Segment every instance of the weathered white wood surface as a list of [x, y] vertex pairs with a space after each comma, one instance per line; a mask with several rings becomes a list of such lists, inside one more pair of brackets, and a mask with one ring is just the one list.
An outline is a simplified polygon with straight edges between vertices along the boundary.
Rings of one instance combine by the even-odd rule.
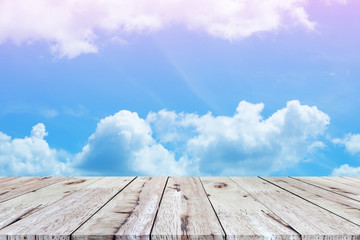
[[151, 235], [151, 239], [159, 240], [182, 239], [223, 239], [225, 235], [208, 199], [201, 183], [198, 177], [170, 177], [167, 184], [154, 225]]
[[217, 215], [225, 231], [227, 239], [234, 239], [238, 240], [243, 239], [300, 239], [299, 234], [292, 229], [288, 224], [284, 222], [267, 208], [259, 202], [254, 199], [251, 195], [233, 181], [227, 177], [201, 177], [201, 180]]
[[311, 202], [348, 220], [360, 225], [360, 202], [343, 196], [324, 189], [319, 188], [310, 184], [291, 178], [285, 177], [264, 177], [264, 179], [271, 182], [276, 185], [289, 191]]
[[2, 186], [0, 189], [0, 202], [3, 202], [10, 199], [28, 192], [33, 191], [52, 184], [62, 181], [66, 179], [65, 177], [30, 177], [25, 179], [21, 178], [14, 179], [15, 182], [10, 184], [7, 181], [6, 186]]
[[19, 180], [21, 179], [25, 180], [26, 178], [30, 178], [28, 177], [2, 177], [0, 180], [0, 188], [5, 186], [8, 185], [13, 184], [14, 180], [19, 179]]
[[56, 201], [61, 199], [66, 196], [102, 178], [95, 178], [85, 177], [83, 178], [71, 178], [42, 188], [22, 195], [11, 199], [0, 204], [0, 229], [1, 229], [34, 213]]
[[290, 193], [262, 179], [254, 177], [232, 177], [233, 180], [247, 191], [260, 202], [268, 208], [275, 214], [288, 224], [299, 233], [300, 233], [303, 239], [317, 239], [321, 238], [332, 239], [342, 239], [345, 237], [348, 239], [358, 239], [360, 235], [360, 227], [336, 215]]
[[341, 177], [344, 178], [349, 179], [356, 182], [360, 182], [360, 177]]
[[91, 240], [100, 239], [140, 239], [138, 238], [148, 239], [150, 235], [151, 230], [160, 201], [166, 183], [167, 177], [139, 177], [117, 195], [75, 232], [71, 235], [73, 240], [91, 239]]
[[63, 198], [21, 220], [16, 222], [9, 226], [0, 230], [0, 240], [33, 240], [66, 239], [70, 239], [70, 234], [74, 232], [77, 228], [87, 220], [120, 191], [134, 178], [132, 177], [124, 177], [122, 178], [108, 177], [100, 180], [79, 190], [74, 193]]
[[360, 181], [355, 180], [350, 178], [340, 177], [323, 177], [326, 179], [337, 182], [341, 183], [355, 187], [360, 188]]
[[[48, 177], [7, 177], [9, 178], [4, 178], [4, 179], [0, 181], [0, 188], [2, 193], [4, 189], [14, 188], [12, 189], [14, 189], [19, 186], [28, 184], [35, 183], [42, 179], [48, 179]], [[53, 177], [51, 178], [55, 179], [58, 177]], [[65, 179], [67, 178], [62, 178]]]
[[0, 192], [5, 196], [0, 203], [0, 240], [146, 240], [185, 240], [189, 239], [198, 240], [221, 240], [225, 238], [233, 240], [348, 240], [360, 240], [360, 210], [359, 189], [360, 178], [348, 177], [277, 178], [205, 177], [137, 177], [75, 177], [53, 178], [29, 177], [0, 177]]
[[328, 190], [347, 197], [360, 201], [360, 189], [343, 183], [341, 183], [334, 181], [321, 177], [294, 177], [294, 178], [304, 182], [306, 182], [314, 185]]

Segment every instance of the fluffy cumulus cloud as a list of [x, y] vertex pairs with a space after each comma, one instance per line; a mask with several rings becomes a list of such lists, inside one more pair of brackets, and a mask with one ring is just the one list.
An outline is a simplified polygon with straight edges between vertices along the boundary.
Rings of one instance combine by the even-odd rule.
[[108, 175], [144, 175], [148, 174], [155, 175], [186, 175], [183, 161], [175, 161], [174, 155], [153, 139], [152, 135], [152, 131], [148, 123], [142, 119], [135, 113], [123, 110], [112, 116], [107, 117], [101, 120], [98, 124], [95, 133], [90, 136], [88, 143], [83, 149], [75, 158], [74, 166], [79, 169], [95, 174]]
[[346, 150], [352, 155], [360, 153], [360, 134], [347, 134], [344, 138], [340, 139], [337, 139], [339, 138], [333, 140], [334, 143], [337, 144], [345, 146]]
[[264, 104], [254, 104], [243, 101], [238, 105], [234, 116], [214, 116], [210, 113], [202, 116], [191, 114], [177, 114], [173, 112], [164, 111], [149, 114], [147, 120], [153, 127], [154, 133], [158, 137], [158, 141], [166, 146], [166, 144], [183, 146], [182, 154], [178, 158], [187, 162], [188, 167], [196, 174], [244, 175], [265, 174], [293, 166], [300, 161], [310, 157], [311, 153], [317, 148], [323, 147], [323, 143], [317, 140], [324, 132], [329, 122], [329, 116], [314, 107], [302, 105], [297, 101], [289, 101], [286, 107], [276, 112], [267, 119], [263, 119], [261, 112], [264, 108]]
[[162, 110], [156, 113], [150, 112], [146, 118], [141, 118], [135, 113], [124, 110], [100, 120], [94, 133], [89, 137], [88, 142], [79, 153], [67, 157], [72, 159], [66, 161], [59, 151], [50, 148], [44, 138], [47, 134], [44, 125], [40, 124], [34, 126], [31, 136], [23, 139], [12, 139], [1, 132], [0, 138], [0, 163], [2, 167], [2, 174], [9, 172], [16, 174], [26, 173], [31, 174], [36, 174], [40, 172], [64, 174], [68, 173], [96, 175], [247, 175], [270, 174], [277, 171], [295, 166], [299, 162], [311, 159], [312, 153], [325, 146], [321, 139], [329, 123], [329, 116], [316, 108], [301, 104], [297, 101], [291, 101], [284, 107], [265, 119], [261, 114], [264, 107], [263, 103], [253, 104], [242, 100], [232, 116], [215, 116], [210, 113], [203, 115], [188, 113], [177, 113], [172, 111]]
[[[360, 153], [360, 134], [353, 134], [349, 133], [343, 138], [339, 138], [333, 139], [333, 143], [337, 145], [344, 146], [347, 152], [351, 154], [352, 155], [356, 155]], [[360, 176], [360, 167], [354, 167], [347, 165], [349, 164], [345, 164], [333, 170], [331, 175], [336, 176]]]
[[360, 176], [360, 167], [352, 167], [347, 164], [345, 164], [337, 168], [336, 168], [333, 170], [331, 175], [334, 176]]
[[314, 23], [309, 18], [305, 8], [307, 0], [174, 0], [135, 0], [129, 1], [123, 0], [3, 0], [0, 3], [0, 42], [11, 41], [19, 43], [45, 42], [50, 44], [52, 52], [58, 56], [72, 58], [84, 53], [94, 53], [98, 51], [99, 42], [105, 39], [116, 39], [123, 43], [125, 37], [130, 34], [149, 33], [161, 30], [175, 25], [180, 25], [190, 30], [199, 30], [215, 37], [230, 40], [241, 39], [260, 32], [277, 31], [282, 28], [297, 25], [310, 30], [314, 29]]
[[47, 134], [44, 124], [40, 123], [32, 128], [30, 137], [12, 139], [11, 137], [1, 132], [0, 133], [0, 175], [6, 176], [11, 175], [59, 175], [68, 174], [69, 167], [66, 161], [66, 153], [64, 152], [51, 149], [48, 144], [44, 139]]

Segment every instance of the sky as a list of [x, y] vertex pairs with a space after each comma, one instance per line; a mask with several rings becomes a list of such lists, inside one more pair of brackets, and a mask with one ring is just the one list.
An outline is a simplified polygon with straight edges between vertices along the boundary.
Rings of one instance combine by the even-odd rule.
[[321, 0], [317, 1], [297, 0], [157, 0], [153, 1], [99, 0], [0, 0], [0, 176], [87, 175], [100, 176], [189, 176], [360, 176], [360, 54], [360, 2], [355, 0]]

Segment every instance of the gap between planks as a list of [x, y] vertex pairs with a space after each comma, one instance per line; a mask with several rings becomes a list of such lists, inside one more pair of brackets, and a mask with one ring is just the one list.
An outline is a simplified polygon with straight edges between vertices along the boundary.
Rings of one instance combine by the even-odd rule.
[[221, 222], [217, 213], [209, 197], [209, 195], [206, 190], [205, 188], [202, 180], [200, 176], [199, 178], [200, 182], [206, 194], [206, 196], [213, 210], [220, 225], [224, 233], [224, 238], [227, 239], [227, 234], [224, 228], [222, 223]]
[[166, 182], [163, 189], [160, 199], [159, 204], [157, 208], [154, 220], [152, 224], [152, 226], [150, 232], [149, 239], [152, 240], [152, 237], [151, 237], [155, 223], [157, 217], [161, 204], [165, 191], [167, 185], [170, 177], [169, 175], [166, 180]]
[[122, 188], [121, 188], [119, 192], [118, 192], [105, 203], [89, 217], [88, 218], [88, 219], [81, 224], [74, 230], [73, 230], [71, 234], [70, 232], [69, 239], [72, 239], [72, 235], [79, 229], [84, 225], [97, 213], [103, 208], [113, 199], [125, 189], [133, 182], [139, 177], [136, 176], [131, 180]]
[[[12, 179], [8, 182], [6, 181], [1, 183], [0, 202], [1, 203], [25, 194], [32, 191], [36, 191], [40, 189], [54, 184], [69, 179], [69, 177], [17, 177]], [[15, 186], [11, 184], [15, 181]]]

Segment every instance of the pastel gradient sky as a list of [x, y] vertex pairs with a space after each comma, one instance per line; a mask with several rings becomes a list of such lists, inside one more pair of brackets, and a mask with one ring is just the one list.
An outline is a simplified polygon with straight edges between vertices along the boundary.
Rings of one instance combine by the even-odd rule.
[[153, 1], [99, 0], [0, 0], [0, 176], [23, 175], [224, 175], [251, 176], [256, 175], [287, 176], [360, 175], [360, 13], [360, 2], [355, 0], [320, 0], [316, 1], [296, 0], [159, 0]]

